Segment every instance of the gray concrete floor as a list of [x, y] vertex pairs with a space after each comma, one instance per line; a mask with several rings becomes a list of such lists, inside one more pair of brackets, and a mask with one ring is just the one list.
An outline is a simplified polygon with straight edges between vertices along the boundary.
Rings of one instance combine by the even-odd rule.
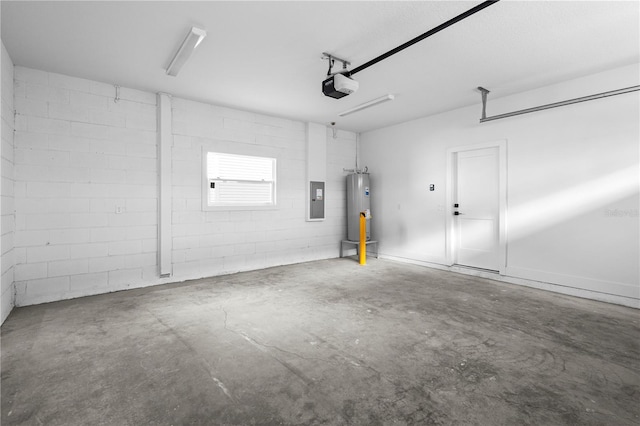
[[375, 259], [363, 268], [351, 259], [334, 259], [15, 309], [2, 327], [2, 425], [404, 425], [418, 424], [467, 425], [638, 425], [640, 421], [640, 314], [637, 310], [549, 293], [473, 277]]

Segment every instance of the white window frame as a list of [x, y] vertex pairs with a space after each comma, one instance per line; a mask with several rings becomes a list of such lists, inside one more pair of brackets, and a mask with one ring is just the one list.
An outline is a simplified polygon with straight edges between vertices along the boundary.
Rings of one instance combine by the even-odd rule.
[[[259, 155], [250, 155], [226, 152], [219, 150], [203, 148], [202, 161], [202, 207], [204, 211], [229, 210], [264, 210], [275, 209], [277, 205], [277, 158]], [[218, 182], [221, 180], [208, 177], [208, 156], [210, 153], [239, 157], [254, 157], [262, 159], [267, 159], [272, 161], [272, 174], [273, 176], [271, 181], [267, 181], [232, 179], [227, 180], [242, 182], [257, 182], [255, 183], [270, 182], [272, 185], [272, 190], [271, 203], [258, 204], [246, 203], [229, 203], [209, 204], [209, 198], [210, 182]]]

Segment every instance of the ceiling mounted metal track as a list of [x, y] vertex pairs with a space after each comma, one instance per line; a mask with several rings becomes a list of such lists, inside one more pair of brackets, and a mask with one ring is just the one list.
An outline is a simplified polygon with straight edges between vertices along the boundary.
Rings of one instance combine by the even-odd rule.
[[351, 70], [350, 74], [353, 75], [399, 52], [413, 45], [464, 19], [482, 10], [487, 7], [497, 3], [498, 0], [486, 1], [449, 20], [403, 44]]
[[625, 88], [572, 99], [521, 110], [511, 112], [488, 117], [486, 116], [487, 94], [490, 93], [487, 89], [480, 87], [477, 88], [481, 92], [482, 100], [482, 115], [479, 121], [481, 123], [524, 114], [544, 110], [573, 104], [628, 93], [640, 90], [640, 85]]

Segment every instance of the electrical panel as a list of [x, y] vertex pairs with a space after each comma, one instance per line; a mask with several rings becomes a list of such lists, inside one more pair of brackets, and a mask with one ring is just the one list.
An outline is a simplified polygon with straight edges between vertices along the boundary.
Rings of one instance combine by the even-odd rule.
[[309, 208], [310, 215], [310, 219], [325, 219], [325, 182], [310, 181], [310, 210]]

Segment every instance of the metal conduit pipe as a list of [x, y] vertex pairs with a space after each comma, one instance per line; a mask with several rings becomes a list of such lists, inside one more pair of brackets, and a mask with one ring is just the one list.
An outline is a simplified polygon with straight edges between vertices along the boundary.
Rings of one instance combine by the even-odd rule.
[[479, 121], [481, 123], [519, 115], [573, 104], [613, 96], [632, 92], [640, 90], [640, 85], [625, 88], [591, 95], [558, 102], [530, 108], [502, 114], [486, 117], [486, 106], [487, 100], [486, 95], [490, 92], [482, 87], [478, 87], [482, 95], [483, 108], [482, 117]]

